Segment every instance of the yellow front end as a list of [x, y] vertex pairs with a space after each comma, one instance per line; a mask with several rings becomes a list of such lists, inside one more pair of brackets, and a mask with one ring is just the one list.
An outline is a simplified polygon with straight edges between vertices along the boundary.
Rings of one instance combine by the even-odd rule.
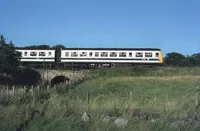
[[162, 64], [163, 62], [162, 52], [160, 50], [159, 55], [159, 63]]

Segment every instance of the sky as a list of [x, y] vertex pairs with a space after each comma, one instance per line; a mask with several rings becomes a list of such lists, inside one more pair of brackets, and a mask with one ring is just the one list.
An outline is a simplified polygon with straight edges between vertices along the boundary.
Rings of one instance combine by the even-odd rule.
[[4, 35], [9, 42], [11, 39], [16, 46], [25, 46], [46, 44], [51, 46], [58, 44], [62, 44], [69, 48], [73, 47], [96, 48], [100, 47], [103, 48], [160, 48], [164, 54], [172, 52], [178, 52], [187, 55], [189, 55], [200, 52], [200, 0], [0, 0], [0, 34]]

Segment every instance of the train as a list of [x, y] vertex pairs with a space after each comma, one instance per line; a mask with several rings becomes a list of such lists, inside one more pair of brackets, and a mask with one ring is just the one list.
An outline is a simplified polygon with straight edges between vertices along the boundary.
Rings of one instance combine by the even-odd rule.
[[23, 63], [28, 64], [33, 63], [37, 63], [39, 64], [44, 63], [52, 65], [59, 64], [63, 65], [64, 67], [75, 66], [93, 66], [98, 67], [105, 66], [114, 67], [117, 65], [139, 65], [137, 64], [144, 65], [153, 65], [162, 65], [163, 63], [163, 58], [161, 49], [157, 48], [62, 48], [58, 50], [56, 49], [28, 49], [22, 48], [20, 49], [16, 49], [16, 51], [20, 52], [21, 56], [20, 61]]

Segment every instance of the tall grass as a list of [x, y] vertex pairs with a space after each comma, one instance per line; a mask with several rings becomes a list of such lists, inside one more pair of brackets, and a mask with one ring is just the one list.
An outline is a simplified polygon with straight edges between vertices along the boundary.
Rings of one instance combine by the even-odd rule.
[[134, 76], [166, 76], [183, 75], [199, 75], [200, 73], [200, 67], [164, 67], [160, 66], [160, 67], [145, 68], [141, 67], [129, 67], [123, 68], [125, 67], [111, 68], [99, 69], [92, 71], [96, 73], [97, 73], [101, 76]]
[[[78, 131], [82, 130], [89, 131], [102, 131], [106, 130], [111, 131], [151, 131], [149, 130], [156, 131], [160, 130], [164, 131], [173, 130], [180, 130], [180, 126], [175, 126], [171, 127], [172, 123], [172, 118], [189, 115], [195, 115], [195, 88], [200, 85], [200, 76], [196, 76], [200, 71], [200, 67], [190, 68], [181, 68], [169, 67], [167, 68], [160, 67], [156, 68], [142, 69], [139, 70], [131, 68], [125, 68], [105, 69], [93, 70], [100, 76], [93, 79], [88, 80], [76, 86], [74, 89], [67, 92], [49, 94], [49, 97], [45, 98], [38, 97], [34, 104], [32, 102], [32, 98], [26, 97], [21, 99], [22, 103], [18, 100], [0, 106], [0, 110], [1, 114], [0, 118], [0, 129], [8, 131], [16, 128], [22, 123], [27, 131], [40, 130], [44, 131], [49, 130], [68, 131]], [[117, 117], [126, 117], [129, 121], [127, 127], [123, 129], [115, 126], [113, 122], [105, 123], [101, 120], [106, 116]], [[91, 122], [85, 123], [81, 121], [81, 117], [84, 112], [89, 112]], [[196, 129], [196, 125], [188, 125], [181, 129], [187, 131]], [[143, 117], [141, 116], [148, 117], [152, 116], [154, 121], [147, 120], [143, 118], [138, 120], [136, 116]], [[87, 101], [87, 94], [89, 94], [89, 101]], [[33, 113], [37, 111], [39, 113]]]

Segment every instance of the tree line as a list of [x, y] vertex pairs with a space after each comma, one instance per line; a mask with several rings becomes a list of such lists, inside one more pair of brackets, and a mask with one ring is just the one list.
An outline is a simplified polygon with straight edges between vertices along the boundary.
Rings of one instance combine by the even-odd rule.
[[10, 74], [14, 73], [17, 69], [20, 63], [20, 53], [15, 50], [15, 47], [12, 41], [8, 42], [6, 40], [3, 35], [0, 35], [0, 72], [1, 76], [3, 74], [11, 75]]
[[200, 66], [200, 53], [196, 53], [191, 55], [184, 55], [180, 53], [176, 52], [170, 52], [172, 53], [167, 53], [165, 57], [164, 58], [164, 65], [169, 66]]
[[[12, 41], [7, 42], [4, 36], [2, 35], [0, 35], [0, 73], [1, 75], [4, 74], [10, 75], [14, 73], [19, 68], [20, 62], [20, 57], [21, 57], [20, 53], [15, 50], [22, 47], [15, 47]], [[189, 56], [189, 55], [186, 56], [180, 53], [176, 52], [170, 52], [172, 53], [167, 53], [165, 57], [164, 58], [164, 66], [199, 66], [200, 64], [200, 53], [197, 53]], [[48, 45], [36, 45], [23, 47], [23, 48], [30, 49], [46, 49], [55, 48], [56, 50], [60, 50], [60, 48], [65, 48], [65, 46], [60, 44], [61, 45], [56, 45], [52, 47], [51, 47]]]

